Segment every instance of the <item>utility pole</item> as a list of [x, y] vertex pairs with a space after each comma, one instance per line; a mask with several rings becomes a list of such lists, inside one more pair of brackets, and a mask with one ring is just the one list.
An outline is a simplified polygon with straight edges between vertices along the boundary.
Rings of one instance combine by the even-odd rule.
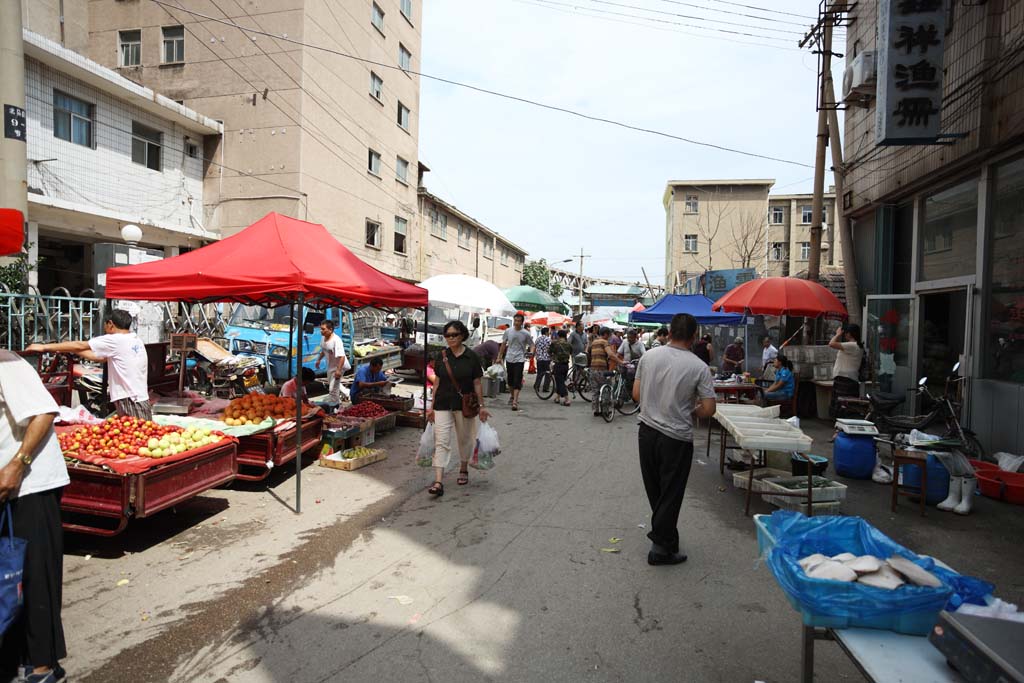
[[0, 0], [0, 104], [3, 108], [3, 135], [0, 139], [0, 208], [14, 209], [22, 213], [23, 220], [27, 220], [27, 149], [25, 123], [24, 119], [26, 106], [24, 73], [25, 69], [22, 30], [22, 0]]
[[824, 17], [819, 21], [822, 36], [820, 44], [821, 60], [821, 71], [819, 83], [818, 112], [815, 165], [812, 208], [812, 218], [810, 230], [810, 250], [808, 268], [808, 280], [816, 282], [820, 279], [822, 224], [824, 200], [825, 155], [829, 138], [828, 125], [828, 114], [824, 95], [826, 79], [831, 70], [832, 31], [833, 21], [832, 9], [830, 5], [826, 5]]
[[826, 76], [825, 98], [824, 103], [828, 109], [830, 142], [834, 178], [836, 202], [835, 220], [843, 257], [843, 272], [848, 314], [850, 323], [861, 324], [861, 315], [859, 289], [856, 274], [856, 266], [852, 230], [842, 204], [842, 199], [845, 192], [845, 177], [844, 164], [837, 113], [834, 104], [834, 84], [830, 71]]
[[583, 296], [583, 267], [584, 259], [591, 256], [589, 255], [585, 255], [583, 248], [581, 248], [579, 258], [578, 292], [578, 298], [579, 312], [581, 319], [584, 311]]

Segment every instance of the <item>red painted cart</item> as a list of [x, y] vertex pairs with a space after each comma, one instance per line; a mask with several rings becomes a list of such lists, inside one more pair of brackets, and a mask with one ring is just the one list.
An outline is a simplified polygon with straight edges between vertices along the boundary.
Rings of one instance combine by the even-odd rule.
[[[260, 481], [266, 478], [274, 467], [279, 467], [294, 460], [296, 456], [296, 442], [297, 430], [294, 421], [289, 428], [269, 430], [246, 436], [239, 437], [238, 450], [239, 480]], [[323, 424], [322, 417], [315, 415], [303, 418], [302, 426], [302, 438], [301, 451], [304, 455], [310, 451], [316, 452], [320, 444]]]
[[[84, 463], [67, 463], [71, 482], [64, 490], [61, 502], [62, 512], [76, 514], [75, 521], [64, 519], [64, 530], [102, 536], [115, 536], [123, 531], [131, 518], [144, 518], [189, 499], [205, 491], [234, 480], [238, 471], [238, 450], [234, 441], [226, 441], [217, 446], [198, 451], [195, 455], [157, 466], [137, 474], [119, 474], [95, 465]], [[105, 519], [110, 525], [101, 524]]]

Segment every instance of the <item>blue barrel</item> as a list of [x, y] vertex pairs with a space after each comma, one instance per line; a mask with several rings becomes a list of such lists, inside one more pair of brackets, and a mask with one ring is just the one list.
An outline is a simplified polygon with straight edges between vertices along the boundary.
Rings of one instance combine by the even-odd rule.
[[853, 479], [870, 479], [872, 475], [876, 461], [876, 451], [873, 437], [852, 435], [840, 432], [836, 437], [833, 447], [833, 457], [836, 473], [841, 476]]
[[[948, 470], [944, 466], [934, 455], [929, 454], [926, 462], [928, 482], [928, 489], [926, 499], [926, 504], [933, 505], [943, 501], [948, 495], [950, 482]], [[914, 465], [903, 465], [901, 468], [903, 477], [902, 482], [903, 486], [912, 491], [920, 492], [921, 482], [921, 467]]]

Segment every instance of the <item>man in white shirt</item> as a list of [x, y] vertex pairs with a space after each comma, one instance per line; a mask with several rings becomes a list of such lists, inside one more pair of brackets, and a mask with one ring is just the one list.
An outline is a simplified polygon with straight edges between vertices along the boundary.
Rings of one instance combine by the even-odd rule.
[[762, 378], [767, 379], [774, 379], [775, 374], [773, 364], [775, 359], [779, 354], [778, 349], [772, 344], [769, 336], [765, 336], [762, 341], [763, 346], [762, 357]]
[[534, 346], [531, 334], [525, 327], [525, 317], [518, 313], [513, 318], [513, 327], [505, 330], [498, 356], [497, 363], [505, 362], [506, 370], [506, 377], [511, 394], [510, 401], [514, 411], [519, 410], [518, 399], [523, 383], [524, 366], [528, 356], [533, 350]]
[[330, 396], [333, 402], [340, 403], [342, 391], [341, 380], [348, 363], [343, 343], [340, 335], [335, 334], [335, 323], [330, 320], [324, 320], [320, 326], [322, 337], [321, 350], [316, 362], [316, 368], [319, 369], [326, 356], [327, 362], [327, 376], [330, 382], [329, 386]]
[[87, 360], [107, 363], [108, 373], [108, 392], [119, 416], [127, 415], [146, 420], [152, 420], [152, 409], [149, 401], [148, 386], [148, 358], [144, 343], [131, 331], [132, 317], [127, 311], [116, 309], [108, 312], [104, 320], [104, 334], [87, 341], [73, 341], [49, 344], [31, 344], [25, 351], [34, 352], [73, 353]]
[[618, 361], [622, 364], [638, 361], [645, 351], [644, 343], [638, 339], [638, 333], [636, 329], [629, 329], [625, 340], [621, 342], [616, 350], [618, 357]]
[[27, 541], [22, 580], [24, 607], [4, 635], [0, 656], [0, 680], [18, 678], [36, 683], [55, 683], [65, 678], [59, 663], [67, 654], [61, 619], [63, 543], [60, 502], [62, 488], [70, 483], [62, 452], [52, 425], [59, 408], [33, 368], [13, 352], [0, 349], [0, 504], [11, 502], [14, 536]]

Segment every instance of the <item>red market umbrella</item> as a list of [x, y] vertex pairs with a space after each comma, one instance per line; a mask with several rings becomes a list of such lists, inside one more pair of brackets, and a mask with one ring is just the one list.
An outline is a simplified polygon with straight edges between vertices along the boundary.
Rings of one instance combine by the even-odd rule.
[[540, 312], [530, 315], [527, 320], [530, 324], [543, 327], [549, 327], [553, 326], [558, 327], [573, 322], [571, 318], [556, 312]]
[[803, 279], [788, 277], [772, 277], [748, 281], [719, 298], [712, 306], [712, 310], [725, 312], [780, 316], [785, 315], [815, 318], [823, 316], [844, 318], [848, 317], [846, 309], [837, 297], [820, 284]]
[[631, 312], [641, 312], [646, 310], [645, 306], [642, 302], [638, 302], [631, 308]]
[[0, 256], [16, 254], [21, 252], [24, 244], [24, 216], [19, 210], [5, 208], [0, 208]]

